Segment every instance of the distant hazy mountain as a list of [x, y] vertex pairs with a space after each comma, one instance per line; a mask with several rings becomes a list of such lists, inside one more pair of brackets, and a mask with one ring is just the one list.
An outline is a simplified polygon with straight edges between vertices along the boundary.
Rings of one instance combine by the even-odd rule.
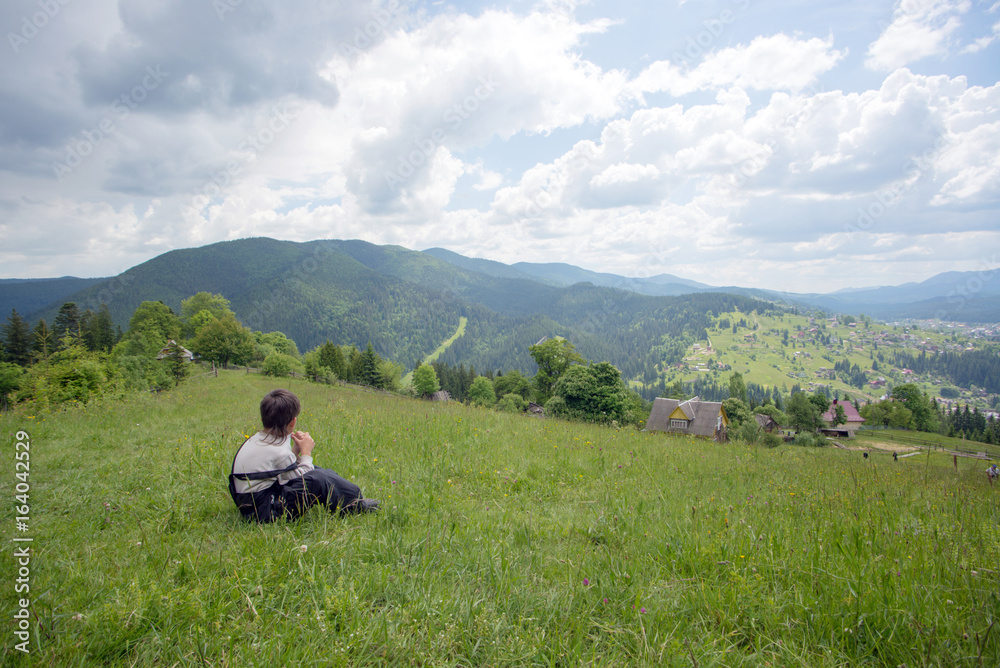
[[[569, 335], [592, 357], [619, 361], [645, 355], [643, 364], [656, 364], [651, 352], [671, 330], [667, 314], [680, 318], [692, 335], [705, 320], [705, 312], [736, 304], [735, 299], [762, 299], [799, 307], [891, 319], [936, 317], [963, 322], [1000, 322], [1000, 281], [978, 272], [945, 272], [920, 283], [836, 291], [829, 294], [797, 294], [734, 286], [712, 286], [665, 274], [640, 279], [595, 272], [560, 263], [505, 263], [466, 257], [439, 247], [420, 252], [354, 240], [331, 240], [297, 243], [257, 238], [168, 252], [110, 279], [0, 280], [0, 317], [6, 317], [13, 307], [26, 318], [51, 320], [65, 300], [95, 310], [106, 301], [116, 322], [124, 329], [132, 312], [144, 300], [161, 300], [178, 311], [181, 300], [203, 289], [226, 296], [240, 319], [253, 329], [285, 331], [305, 350], [329, 339], [365, 345], [370, 339], [381, 353], [410, 364], [450, 336], [460, 316], [470, 317], [469, 336], [448, 351], [462, 353], [457, 359], [492, 366], [514, 354], [521, 369], [530, 365], [525, 349], [544, 335]], [[632, 353], [622, 354], [623, 346], [632, 346]], [[734, 295], [719, 300], [710, 295]]]
[[5, 319], [10, 316], [12, 309], [16, 309], [21, 316], [25, 317], [57, 301], [61, 304], [64, 297], [108, 279], [100, 278], [88, 278], [63, 277], [59, 278], [33, 279], [0, 279], [0, 319]]
[[919, 283], [911, 282], [896, 286], [867, 287], [845, 289], [826, 294], [812, 293], [794, 293], [736, 286], [713, 286], [685, 279], [669, 274], [661, 274], [647, 278], [631, 278], [608, 273], [598, 273], [561, 263], [540, 264], [521, 262], [509, 265], [493, 261], [467, 258], [451, 251], [435, 248], [424, 252], [456, 265], [493, 276], [529, 276], [553, 285], [567, 286], [583, 282], [657, 296], [672, 296], [704, 292], [722, 292], [775, 301], [828, 311], [855, 314], [864, 313], [873, 317], [885, 319], [921, 319], [938, 318], [963, 322], [1000, 322], [1000, 272], [944, 272]]
[[452, 261], [395, 246], [379, 246], [361, 241], [320, 241], [297, 243], [264, 239], [244, 239], [166, 253], [116, 276], [60, 297], [43, 309], [28, 314], [33, 320], [44, 316], [50, 323], [63, 301], [74, 301], [83, 308], [95, 308], [106, 301], [117, 324], [125, 328], [133, 311], [144, 300], [161, 300], [178, 312], [181, 300], [202, 290], [224, 295], [239, 319], [253, 330], [286, 332], [304, 352], [328, 339], [362, 347], [370, 341], [379, 353], [411, 368], [453, 333], [461, 317], [469, 318], [465, 334], [447, 350], [441, 361], [487, 369], [518, 369], [534, 373], [529, 347], [543, 337], [559, 335], [571, 339], [586, 358], [612, 361], [628, 378], [642, 374], [684, 349], [684, 341], [702, 338], [715, 313], [773, 309], [771, 304], [729, 294], [709, 293], [672, 297], [643, 295], [636, 292], [584, 283], [561, 287], [528, 276], [524, 271], [438, 252]]

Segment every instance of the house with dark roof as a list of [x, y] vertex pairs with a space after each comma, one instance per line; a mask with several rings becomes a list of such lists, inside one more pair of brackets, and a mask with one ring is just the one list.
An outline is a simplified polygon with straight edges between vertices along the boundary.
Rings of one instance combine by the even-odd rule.
[[652, 432], [661, 432], [699, 436], [710, 438], [720, 441], [726, 440], [726, 432], [729, 421], [721, 402], [707, 402], [696, 397], [684, 401], [662, 398], [655, 399], [651, 412], [646, 424], [646, 430]]
[[157, 360], [163, 360], [169, 358], [171, 354], [171, 346], [176, 345], [179, 351], [179, 355], [184, 361], [189, 362], [193, 361], [194, 355], [192, 352], [181, 346], [171, 339], [164, 348], [163, 347], [156, 357]]
[[776, 431], [781, 431], [781, 427], [771, 416], [764, 414], [755, 414], [754, 416], [756, 421], [761, 428], [763, 430], [767, 433], [772, 433]]
[[[857, 429], [861, 427], [866, 420], [859, 415], [858, 411], [850, 401], [839, 401], [835, 398], [831, 404], [829, 410], [823, 414], [822, 418], [827, 426], [821, 429], [822, 434], [829, 436], [837, 436], [849, 438], [853, 438]], [[836, 415], [836, 410], [838, 405], [843, 408], [844, 413], [847, 420], [845, 424], [833, 426], [833, 421]]]

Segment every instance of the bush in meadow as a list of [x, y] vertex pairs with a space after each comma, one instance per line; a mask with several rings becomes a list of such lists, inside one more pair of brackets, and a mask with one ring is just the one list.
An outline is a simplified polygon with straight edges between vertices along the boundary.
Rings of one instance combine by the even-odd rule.
[[526, 410], [528, 404], [523, 397], [518, 394], [512, 393], [508, 393], [501, 398], [497, 405], [497, 410], [510, 413], [523, 412]]
[[288, 355], [277, 352], [273, 352], [265, 359], [261, 369], [261, 373], [267, 376], [278, 377], [287, 377], [294, 371], [301, 371], [301, 364], [294, 358]]

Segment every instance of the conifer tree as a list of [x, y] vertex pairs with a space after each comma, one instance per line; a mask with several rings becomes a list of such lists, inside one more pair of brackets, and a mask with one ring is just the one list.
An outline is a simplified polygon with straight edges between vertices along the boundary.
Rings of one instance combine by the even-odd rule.
[[3, 328], [3, 347], [9, 362], [23, 366], [27, 366], [30, 361], [31, 336], [28, 324], [21, 317], [13, 308], [11, 314]]
[[379, 370], [381, 360], [374, 350], [370, 341], [365, 350], [361, 355], [359, 380], [362, 384], [374, 387], [381, 387], [381, 376]]
[[53, 351], [54, 335], [44, 319], [40, 319], [32, 333], [31, 346], [32, 357], [34, 361], [46, 360]]
[[77, 306], [74, 302], [66, 302], [61, 307], [54, 320], [53, 327], [54, 340], [61, 341], [64, 337], [68, 335], [76, 339], [80, 338], [82, 334], [81, 328], [83, 315]]

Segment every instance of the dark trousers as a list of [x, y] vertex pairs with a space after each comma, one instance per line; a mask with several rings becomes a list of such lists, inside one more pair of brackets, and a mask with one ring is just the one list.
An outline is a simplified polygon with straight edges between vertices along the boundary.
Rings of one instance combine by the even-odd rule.
[[281, 497], [286, 515], [293, 519], [297, 518], [313, 505], [321, 504], [327, 507], [330, 512], [355, 512], [361, 509], [359, 502], [363, 497], [359, 487], [330, 469], [314, 468], [303, 476], [292, 480], [282, 488]]
[[317, 503], [324, 505], [332, 512], [358, 512], [363, 509], [360, 501], [363, 497], [358, 486], [328, 469], [314, 468], [303, 476], [292, 480], [284, 486], [274, 485], [264, 490], [251, 494], [240, 494], [235, 491], [234, 475], [230, 475], [229, 490], [234, 501], [244, 518], [264, 523], [272, 522], [283, 516], [295, 520]]

